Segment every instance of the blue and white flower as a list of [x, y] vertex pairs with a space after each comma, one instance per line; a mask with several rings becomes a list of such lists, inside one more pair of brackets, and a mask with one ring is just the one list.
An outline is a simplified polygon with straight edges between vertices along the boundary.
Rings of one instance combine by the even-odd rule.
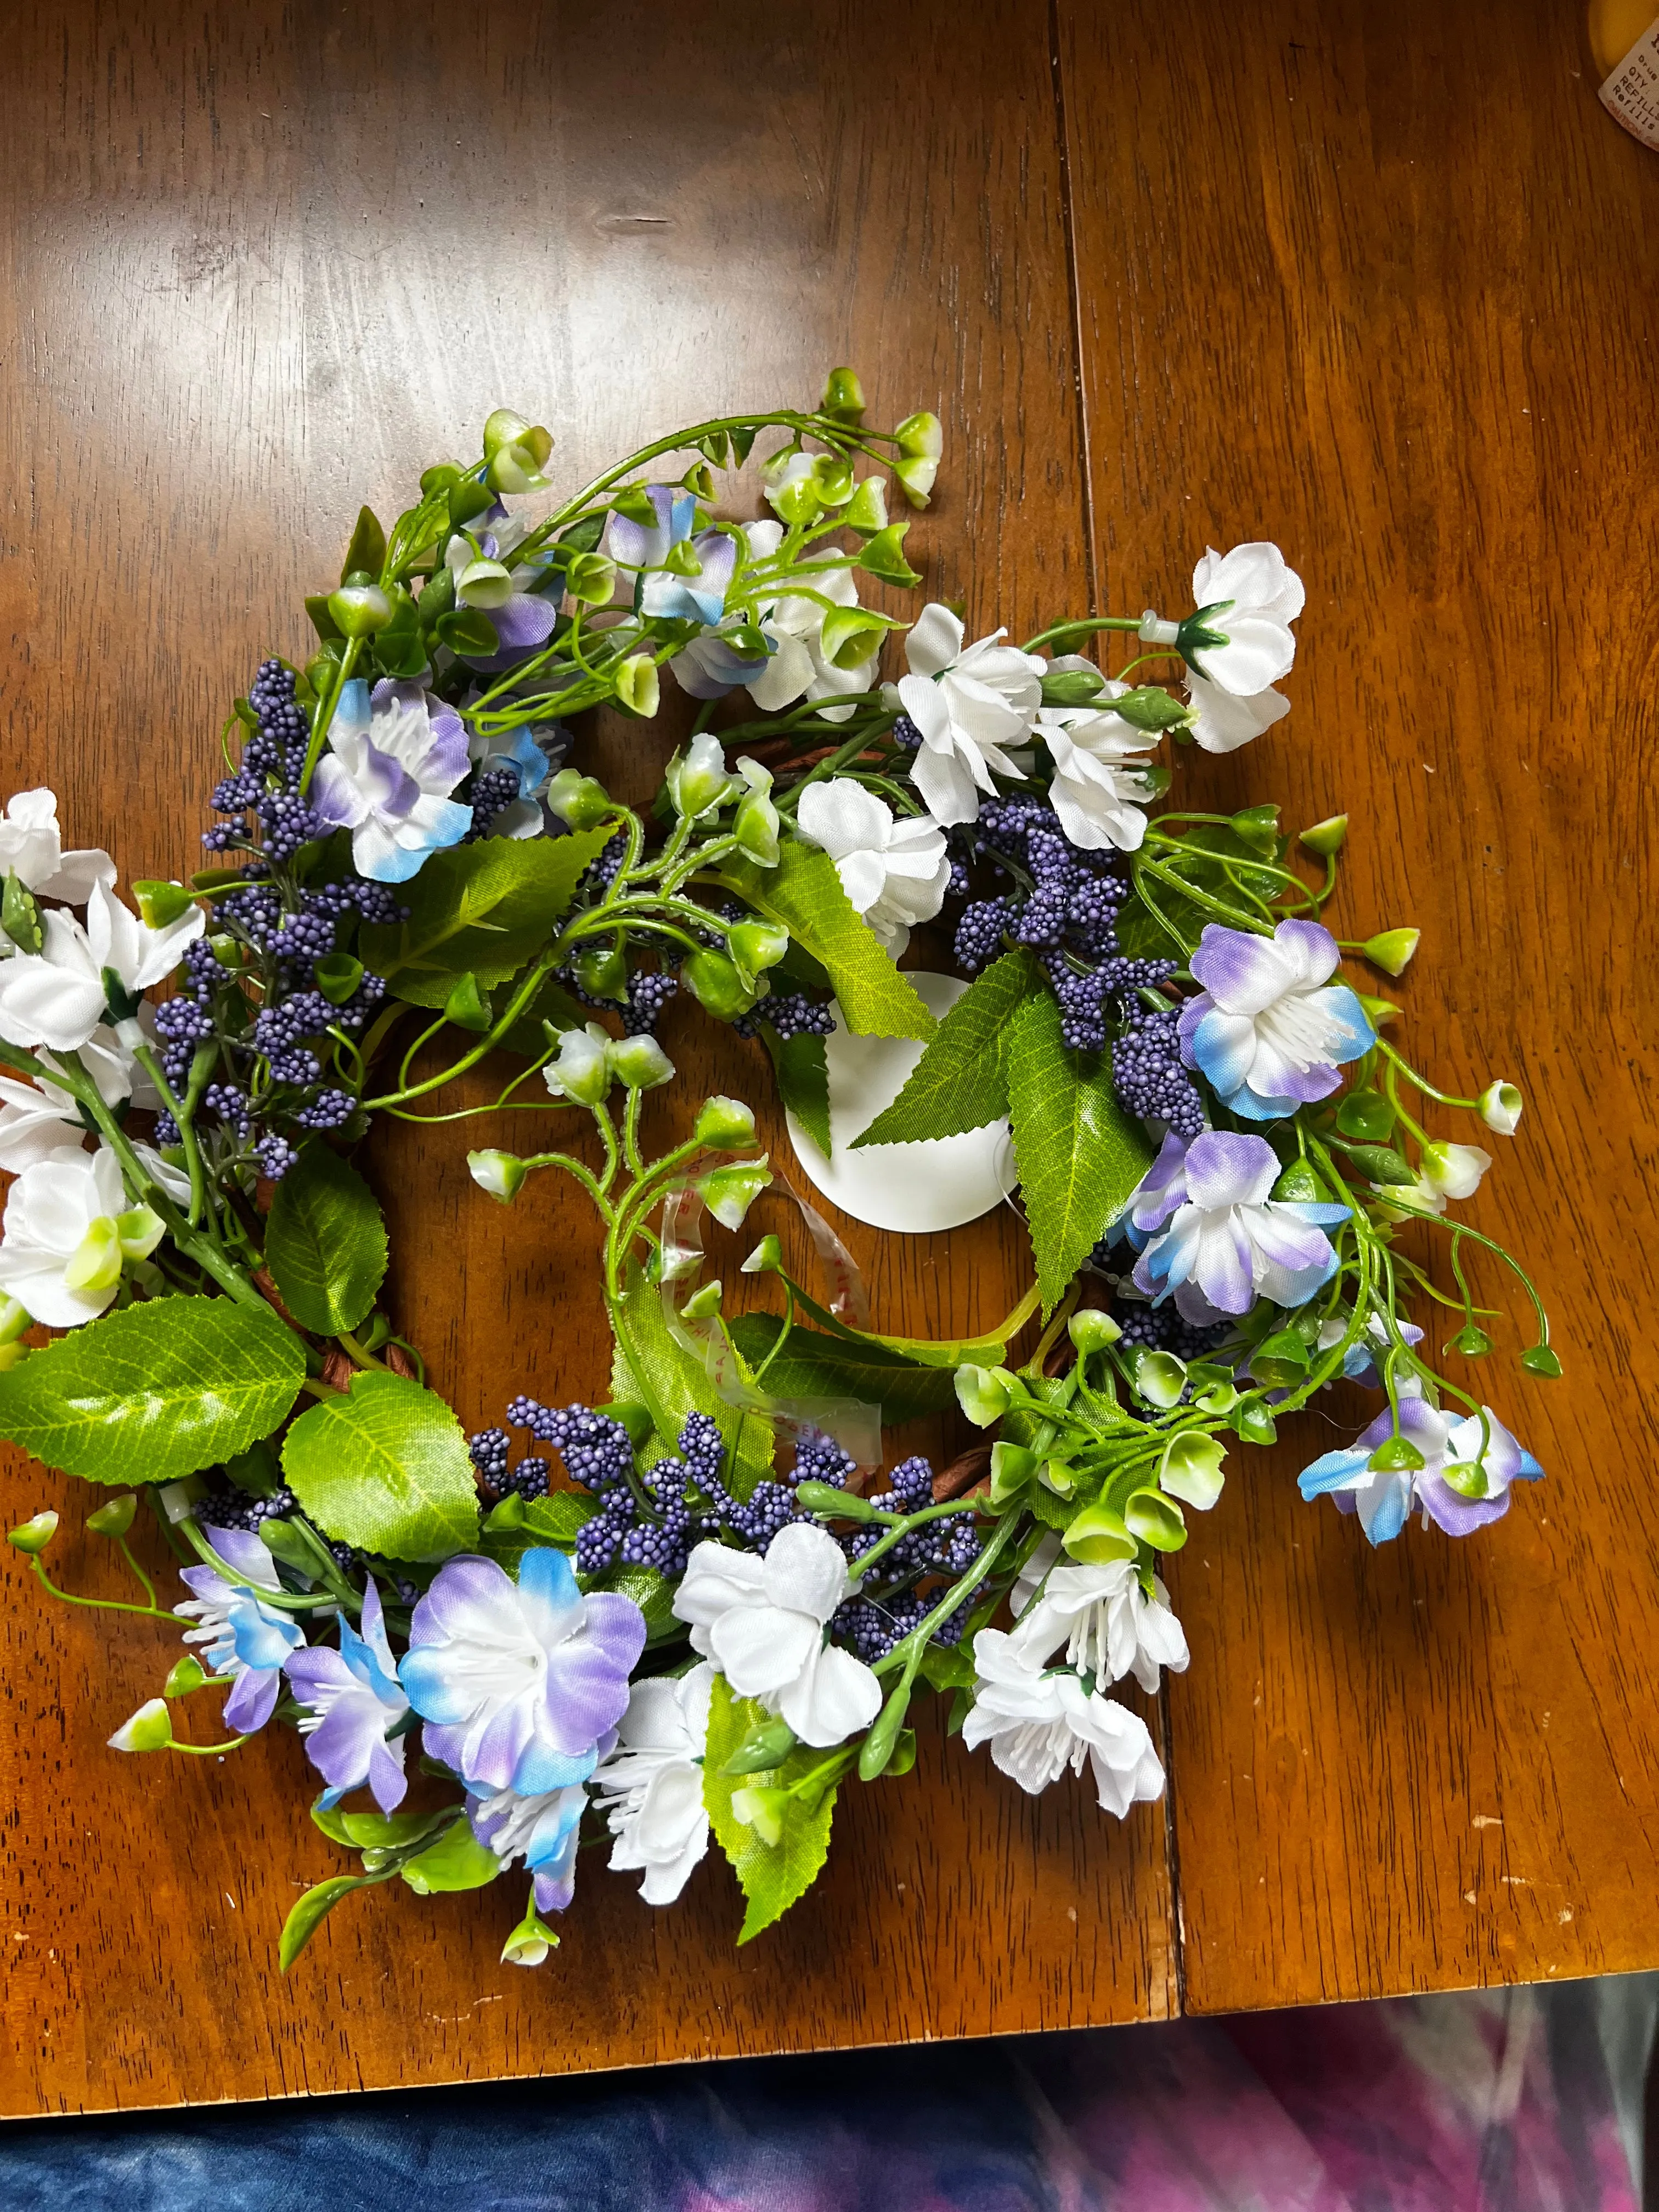
[[[230, 1581], [206, 1565], [182, 1570], [180, 1578], [192, 1591], [192, 1599], [173, 1608], [180, 1618], [194, 1618], [199, 1625], [185, 1634], [184, 1643], [202, 1647], [199, 1656], [213, 1676], [233, 1682], [222, 1711], [225, 1723], [240, 1734], [252, 1733], [265, 1723], [277, 1703], [285, 1664], [305, 1639], [292, 1615], [265, 1604], [256, 1590]], [[258, 1535], [249, 1531], [214, 1528], [210, 1536], [210, 1546], [235, 1573], [273, 1593], [282, 1589], [274, 1559]]]
[[338, 1650], [320, 1645], [303, 1647], [291, 1653], [284, 1663], [297, 1702], [308, 1710], [298, 1724], [310, 1759], [328, 1784], [320, 1802], [325, 1809], [337, 1804], [349, 1792], [367, 1785], [382, 1813], [392, 1812], [406, 1794], [404, 1734], [392, 1735], [410, 1709], [388, 1643], [380, 1593], [371, 1576], [365, 1583], [359, 1632], [341, 1613]]
[[[730, 530], [707, 529], [694, 535], [697, 501], [693, 494], [674, 487], [653, 485], [645, 492], [656, 520], [648, 526], [613, 512], [606, 527], [606, 551], [620, 569], [635, 574], [635, 610], [645, 618], [689, 621], [713, 626], [720, 623], [737, 561], [738, 542]], [[699, 574], [679, 576], [664, 567], [672, 549], [687, 544], [700, 564]]]
[[459, 714], [416, 682], [378, 681], [371, 690], [363, 679], [346, 682], [329, 728], [328, 748], [318, 763], [311, 788], [311, 804], [324, 822], [351, 830], [354, 864], [360, 874], [375, 882], [402, 883], [414, 877], [432, 853], [458, 844], [471, 824], [471, 810], [448, 796], [471, 769], [466, 730]]
[[708, 1849], [709, 1825], [703, 1794], [703, 1765], [714, 1667], [705, 1660], [681, 1676], [650, 1678], [635, 1682], [617, 1733], [617, 1747], [596, 1771], [592, 1784], [616, 1842], [609, 1863], [613, 1870], [643, 1872], [641, 1894], [648, 1905], [672, 1903]]
[[1287, 1117], [1301, 1104], [1327, 1097], [1340, 1083], [1340, 1068], [1373, 1047], [1376, 1036], [1352, 989], [1329, 981], [1340, 958], [1335, 939], [1318, 923], [1288, 919], [1279, 923], [1270, 938], [1212, 924], [1206, 927], [1189, 966], [1202, 991], [1182, 1007], [1178, 1030], [1182, 1060], [1202, 1073], [1227, 1109], [1243, 1118], [1261, 1121]]
[[[1342, 1358], [1341, 1376], [1369, 1389], [1383, 1387], [1377, 1364], [1395, 1340], [1382, 1316], [1373, 1312], [1361, 1334], [1348, 1346]], [[1351, 1322], [1349, 1315], [1340, 1312], [1322, 1322], [1315, 1350], [1322, 1353], [1334, 1348], [1347, 1334]], [[1424, 1330], [1404, 1319], [1396, 1319], [1394, 1330], [1409, 1347], [1423, 1340]]]
[[1033, 731], [1048, 664], [1042, 657], [1002, 643], [1002, 629], [966, 647], [963, 621], [943, 605], [926, 606], [905, 641], [909, 672], [898, 684], [899, 701], [923, 740], [911, 769], [912, 779], [933, 817], [945, 827], [975, 821], [981, 796], [995, 794], [994, 776], [1018, 777], [1024, 770], [1006, 749], [1021, 744]]
[[[565, 1911], [573, 1900], [580, 1822], [587, 1802], [587, 1793], [580, 1782], [524, 1795], [508, 1790], [469, 1793], [468, 1816], [476, 1839], [496, 1856], [505, 1869], [522, 1860], [532, 1872], [535, 1908], [539, 1911]], [[615, 1731], [608, 1731], [595, 1748], [602, 1757], [615, 1746]]]
[[558, 620], [559, 593], [538, 588], [547, 580], [545, 559], [509, 565], [511, 550], [525, 534], [498, 506], [469, 530], [452, 537], [444, 558], [452, 574], [456, 606], [476, 609], [487, 617], [497, 635], [498, 650], [491, 654], [463, 654], [468, 666], [485, 672], [500, 671], [544, 646], [551, 637]]
[[1047, 1669], [1006, 1632], [982, 1628], [975, 1639], [973, 1655], [976, 1673], [972, 1703], [963, 1725], [962, 1741], [970, 1750], [988, 1742], [994, 1764], [1029, 1794], [1037, 1795], [1067, 1770], [1079, 1775], [1086, 1759], [1091, 1765], [1100, 1807], [1122, 1819], [1134, 1802], [1156, 1800], [1164, 1791], [1164, 1773], [1144, 1720], [1087, 1684], [1070, 1668]]
[[1464, 1535], [1501, 1517], [1509, 1509], [1510, 1485], [1516, 1480], [1539, 1480], [1545, 1472], [1487, 1407], [1485, 1450], [1480, 1417], [1449, 1415], [1419, 1395], [1406, 1395], [1399, 1403], [1400, 1433], [1422, 1456], [1425, 1464], [1418, 1469], [1370, 1469], [1369, 1459], [1394, 1433], [1394, 1415], [1386, 1408], [1357, 1438], [1354, 1446], [1326, 1453], [1304, 1470], [1297, 1480], [1304, 1499], [1328, 1494], [1344, 1513], [1358, 1514], [1369, 1540], [1377, 1546], [1398, 1535], [1414, 1505], [1449, 1535]]
[[[1325, 1230], [1348, 1218], [1348, 1209], [1339, 1205], [1270, 1199], [1280, 1164], [1265, 1138], [1207, 1130], [1174, 1156], [1179, 1138], [1169, 1137], [1146, 1182], [1158, 1176], [1157, 1190], [1140, 1210], [1160, 1231], [1145, 1248], [1134, 1270], [1134, 1284], [1157, 1304], [1172, 1294], [1182, 1316], [1200, 1327], [1248, 1312], [1259, 1297], [1288, 1308], [1301, 1305], [1331, 1278], [1338, 1261]], [[1130, 1218], [1135, 1220], [1139, 1192], [1131, 1200]]]
[[645, 1644], [646, 1624], [638, 1606], [620, 1593], [580, 1593], [566, 1554], [552, 1547], [533, 1547], [523, 1554], [516, 1583], [495, 1561], [467, 1554], [447, 1561], [414, 1609], [409, 1645], [399, 1671], [404, 1692], [424, 1722], [424, 1747], [477, 1793], [541, 1796], [587, 1779], [602, 1754], [601, 1743], [627, 1708], [629, 1674]]

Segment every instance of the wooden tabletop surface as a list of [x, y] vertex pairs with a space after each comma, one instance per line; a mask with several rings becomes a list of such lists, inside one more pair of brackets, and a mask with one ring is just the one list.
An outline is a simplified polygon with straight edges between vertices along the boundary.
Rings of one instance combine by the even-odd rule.
[[[1510, 1075], [1529, 1106], [1470, 1217], [1531, 1264], [1548, 1291], [1567, 1378], [1549, 1386], [1493, 1359], [1482, 1384], [1550, 1473], [1495, 1529], [1461, 1544], [1415, 1530], [1379, 1554], [1291, 1479], [1336, 1433], [1310, 1416], [1272, 1454], [1249, 1453], [1169, 1576], [1194, 1658], [1154, 1708], [1172, 1786], [1120, 1827], [1069, 1784], [1033, 1804], [957, 1744], [924, 1740], [919, 1782], [845, 1795], [827, 1878], [777, 1930], [739, 1954], [730, 1877], [707, 1863], [678, 1910], [654, 1913], [596, 1866], [540, 1972], [501, 1967], [499, 1900], [370, 1893], [336, 1913], [286, 1983], [274, 1938], [300, 1887], [333, 1871], [296, 1740], [272, 1735], [225, 1763], [120, 1761], [100, 1747], [170, 1663], [172, 1638], [47, 1606], [11, 1553], [0, 1569], [0, 2112], [111, 2109], [1140, 2019], [1659, 1965], [1653, 1307], [1655, 1014], [1638, 921], [1651, 869], [1659, 165], [1601, 114], [1569, 0], [1057, 0], [583, 8], [255, 0], [219, 9], [63, 1], [4, 11], [7, 140], [0, 248], [0, 744], [5, 788], [52, 782], [76, 843], [107, 842], [135, 877], [190, 866], [224, 706], [266, 652], [299, 650], [298, 598], [331, 571], [360, 498], [392, 512], [426, 462], [468, 450], [498, 403], [548, 422], [572, 479], [697, 413], [813, 399], [831, 362], [859, 366], [878, 420], [931, 405], [947, 426], [940, 498], [911, 535], [935, 595], [966, 599], [971, 631], [1176, 600], [1205, 545], [1274, 538], [1308, 581], [1292, 716], [1247, 753], [1181, 762], [1182, 797], [1218, 809], [1279, 798], [1291, 823], [1351, 814], [1342, 927], [1422, 926], [1404, 1034], [1455, 1090]], [[602, 1395], [605, 1343], [574, 1214], [550, 1194], [506, 1214], [477, 1200], [453, 1140], [384, 1151], [402, 1318], [471, 1426], [514, 1391]], [[1027, 1256], [1011, 1218], [933, 1240], [849, 1235], [887, 1327], [988, 1324], [1023, 1288]], [[606, 773], [648, 788], [666, 748], [637, 729], [598, 736]], [[88, 1502], [11, 1459], [0, 1474], [4, 1515]], [[761, 1096], [759, 1065], [712, 1057], [684, 1021], [670, 1049]], [[73, 1533], [60, 1554], [70, 1586], [96, 1588], [106, 1563]]]

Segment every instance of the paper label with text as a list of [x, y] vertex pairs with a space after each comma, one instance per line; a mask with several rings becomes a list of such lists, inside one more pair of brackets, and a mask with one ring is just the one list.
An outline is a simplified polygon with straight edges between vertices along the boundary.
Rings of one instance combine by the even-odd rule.
[[1599, 97], [1610, 113], [1644, 145], [1659, 151], [1659, 21], [1657, 19], [1600, 87]]

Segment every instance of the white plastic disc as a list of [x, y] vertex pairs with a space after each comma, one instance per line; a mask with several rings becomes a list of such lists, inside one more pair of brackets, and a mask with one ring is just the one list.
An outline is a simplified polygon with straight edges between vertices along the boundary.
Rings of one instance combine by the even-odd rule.
[[[1012, 1188], [1015, 1176], [1006, 1119], [976, 1131], [933, 1141], [848, 1150], [854, 1140], [896, 1098], [925, 1049], [920, 1040], [859, 1037], [846, 1030], [837, 1007], [835, 1030], [826, 1041], [833, 1150], [828, 1161], [792, 1115], [787, 1117], [788, 1133], [800, 1166], [817, 1190], [854, 1219], [897, 1233], [927, 1234], [957, 1227], [995, 1208]], [[908, 969], [906, 975], [935, 1017], [942, 1017], [969, 987], [963, 979]]]

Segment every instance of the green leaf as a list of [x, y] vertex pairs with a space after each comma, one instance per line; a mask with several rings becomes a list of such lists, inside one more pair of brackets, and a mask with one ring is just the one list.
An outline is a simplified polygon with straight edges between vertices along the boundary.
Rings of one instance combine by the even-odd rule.
[[403, 1880], [420, 1895], [466, 1891], [487, 1886], [502, 1869], [495, 1855], [476, 1840], [466, 1820], [461, 1818], [449, 1826], [437, 1842], [398, 1869]]
[[761, 1034], [771, 1058], [781, 1103], [793, 1115], [820, 1152], [828, 1157], [831, 1143], [830, 1115], [826, 1045], [823, 1036], [804, 1033], [782, 1041], [770, 1027], [763, 1024]]
[[799, 1799], [791, 1799], [784, 1814], [781, 1838], [775, 1848], [763, 1842], [754, 1828], [738, 1820], [732, 1809], [734, 1793], [744, 1788], [782, 1788], [824, 1759], [825, 1753], [804, 1747], [793, 1752], [781, 1767], [733, 1778], [721, 1772], [722, 1765], [770, 1717], [757, 1701], [733, 1698], [723, 1675], [714, 1677], [704, 1768], [704, 1798], [714, 1833], [737, 1875], [747, 1904], [738, 1944], [745, 1943], [775, 1922], [811, 1886], [826, 1859], [836, 1790], [828, 1788], [810, 1813]]
[[1007, 1078], [1002, 1046], [1015, 1012], [1025, 1000], [1043, 988], [1041, 972], [1029, 951], [1006, 953], [988, 969], [949, 1011], [895, 1101], [855, 1139], [852, 1150], [871, 1146], [940, 1139], [977, 1129], [1000, 1118], [1008, 1109]]
[[[740, 1503], [750, 1496], [757, 1482], [772, 1476], [775, 1441], [769, 1423], [723, 1401], [704, 1370], [678, 1343], [668, 1329], [656, 1287], [646, 1283], [636, 1265], [630, 1267], [628, 1290], [611, 1310], [620, 1365], [612, 1387], [617, 1397], [638, 1399], [647, 1406], [665, 1449], [672, 1451], [686, 1415], [697, 1410], [714, 1419], [728, 1445], [727, 1485]], [[735, 1464], [729, 1463], [735, 1445]]]
[[227, 1298], [178, 1295], [147, 1301], [79, 1328], [0, 1376], [0, 1433], [52, 1466], [88, 1480], [124, 1486], [172, 1480], [221, 1462], [277, 1427], [295, 1401], [306, 1371], [301, 1341], [267, 1308], [240, 1305]]
[[374, 1885], [374, 1876], [337, 1876], [313, 1887], [303, 1894], [290, 1911], [281, 1935], [278, 1956], [280, 1972], [288, 1972], [327, 1914], [343, 1898], [358, 1889]]
[[368, 966], [389, 979], [398, 997], [416, 1005], [441, 1009], [457, 975], [471, 972], [485, 991], [509, 980], [542, 949], [573, 900], [579, 881], [606, 842], [610, 833], [602, 828], [548, 839], [488, 839], [434, 853], [401, 894], [411, 911], [407, 922], [368, 927], [361, 933], [361, 951]]
[[933, 1017], [849, 902], [831, 858], [823, 850], [793, 842], [784, 844], [778, 866], [767, 871], [746, 864], [727, 863], [719, 881], [757, 911], [782, 924], [799, 945], [821, 963], [829, 976], [848, 1026], [854, 1034], [927, 1039], [935, 1032]]
[[971, 1652], [971, 1638], [964, 1637], [963, 1643], [953, 1647], [930, 1643], [924, 1650], [918, 1670], [937, 1692], [954, 1688], [971, 1689], [977, 1674]]
[[[869, 1340], [861, 1344], [795, 1327], [783, 1349], [767, 1369], [761, 1386], [775, 1395], [793, 1398], [854, 1398], [880, 1407], [884, 1426], [950, 1409], [955, 1401], [953, 1373], [948, 1368], [921, 1364]], [[753, 1311], [738, 1317], [731, 1325], [737, 1348], [752, 1368], [766, 1357], [783, 1325], [781, 1316]]]
[[1117, 1106], [1108, 1059], [1073, 1053], [1063, 1045], [1058, 1003], [1046, 990], [1021, 1005], [1009, 1032], [1008, 1073], [1014, 1149], [1036, 1261], [1044, 1315], [1053, 1310], [1082, 1261], [1152, 1163], [1152, 1152], [1139, 1125]]
[[369, 507], [362, 506], [343, 563], [340, 580], [343, 585], [348, 577], [356, 572], [364, 572], [379, 580], [385, 565], [387, 544], [383, 529]]
[[372, 1309], [388, 1263], [387, 1239], [380, 1209], [369, 1187], [356, 1170], [320, 1139], [312, 1139], [276, 1187], [266, 1231], [265, 1261], [286, 1308], [304, 1328], [328, 1336], [356, 1328]]
[[304, 1413], [289, 1431], [283, 1450], [283, 1472], [307, 1515], [330, 1536], [392, 1559], [438, 1559], [471, 1547], [478, 1537], [478, 1515], [474, 1471], [459, 1420], [442, 1399], [410, 1379], [376, 1370], [356, 1374], [348, 1394], [334, 1394]]

